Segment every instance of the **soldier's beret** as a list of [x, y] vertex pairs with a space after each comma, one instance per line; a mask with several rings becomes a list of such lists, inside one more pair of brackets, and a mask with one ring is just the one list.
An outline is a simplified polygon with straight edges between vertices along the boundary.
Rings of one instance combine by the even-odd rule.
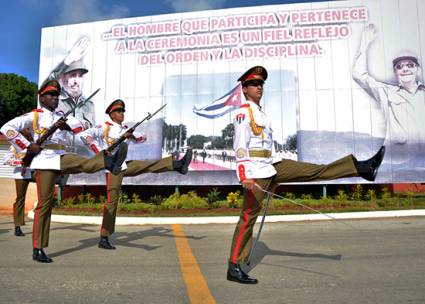
[[254, 66], [248, 70], [241, 76], [239, 77], [238, 81], [241, 81], [242, 85], [248, 84], [251, 81], [256, 80], [260, 80], [264, 82], [267, 78], [268, 74], [266, 69], [264, 67], [260, 66]]
[[88, 70], [82, 60], [72, 62], [69, 66], [67, 66], [63, 72], [64, 74], [78, 70], [81, 71], [82, 75], [83, 75], [88, 72]]
[[37, 94], [41, 96], [45, 94], [53, 92], [57, 92], [59, 95], [61, 91], [61, 87], [58, 81], [56, 80], [49, 80], [47, 81], [41, 85], [40, 89], [37, 92]]
[[125, 111], [125, 102], [120, 99], [116, 99], [108, 106], [105, 112], [107, 114], [109, 114], [116, 110], [121, 109]]

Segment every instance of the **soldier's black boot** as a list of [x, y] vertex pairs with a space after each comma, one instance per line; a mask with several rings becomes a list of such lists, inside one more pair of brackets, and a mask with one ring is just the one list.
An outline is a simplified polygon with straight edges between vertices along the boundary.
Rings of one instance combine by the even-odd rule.
[[98, 244], [98, 247], [103, 249], [112, 250], [116, 249], [116, 247], [111, 245], [109, 241], [108, 236], [102, 236], [101, 235], [100, 240]]
[[258, 280], [252, 277], [251, 277], [242, 270], [239, 264], [236, 264], [229, 262], [227, 273], [227, 280], [237, 282], [243, 284], [257, 284]]
[[33, 251], [33, 257], [32, 255], [33, 260], [34, 260], [38, 262], [45, 263], [50, 263], [54, 261], [49, 257], [47, 256], [43, 250], [44, 249], [34, 248]]
[[21, 226], [15, 226], [15, 233], [14, 231], [15, 236], [25, 236], [25, 235], [22, 231], [20, 227]]
[[126, 143], [125, 144], [124, 142], [119, 145], [118, 149], [115, 154], [111, 155], [104, 155], [105, 169], [109, 170], [112, 174], [117, 175], [121, 172], [121, 166], [125, 160], [126, 159], [128, 147]]
[[192, 159], [192, 149], [188, 149], [186, 152], [186, 153], [181, 160], [174, 160], [173, 163], [173, 170], [178, 172], [182, 174], [187, 174], [190, 163]]
[[357, 171], [359, 176], [369, 181], [374, 181], [376, 177], [378, 170], [378, 169], [381, 164], [384, 157], [385, 151], [385, 146], [382, 146], [376, 154], [371, 158], [367, 160], [363, 161], [359, 161], [355, 160], [355, 163]]

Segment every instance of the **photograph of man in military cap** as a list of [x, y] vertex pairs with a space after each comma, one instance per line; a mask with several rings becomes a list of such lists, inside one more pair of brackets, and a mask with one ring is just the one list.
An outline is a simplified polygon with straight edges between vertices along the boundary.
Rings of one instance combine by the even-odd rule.
[[419, 163], [425, 163], [425, 124], [423, 123], [425, 115], [425, 87], [421, 80], [422, 70], [417, 55], [410, 51], [402, 51], [393, 58], [392, 65], [395, 81], [395, 83], [379, 81], [369, 73], [368, 65], [372, 60], [368, 53], [372, 44], [377, 39], [377, 29], [375, 25], [369, 24], [365, 28], [362, 34], [358, 52], [353, 65], [352, 76], [357, 83], [378, 105], [383, 114], [386, 124], [385, 128], [386, 132], [384, 144], [389, 150], [386, 156], [392, 164], [407, 164], [410, 162], [409, 166], [413, 168]]
[[75, 107], [75, 111], [71, 114], [76, 118], [81, 121], [85, 128], [89, 128], [95, 125], [95, 113], [94, 104], [91, 100], [86, 102], [83, 93], [84, 76], [88, 71], [83, 61], [83, 60], [89, 41], [88, 37], [83, 37], [72, 47], [68, 54], [50, 74], [47, 80], [55, 79], [59, 81], [63, 89], [60, 96], [58, 110], [66, 112]]

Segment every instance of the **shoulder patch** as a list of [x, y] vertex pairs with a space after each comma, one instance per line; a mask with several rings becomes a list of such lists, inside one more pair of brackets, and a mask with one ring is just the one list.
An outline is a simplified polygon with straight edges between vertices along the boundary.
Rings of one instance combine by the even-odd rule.
[[239, 158], [244, 158], [246, 155], [246, 150], [242, 148], [238, 148], [240, 149], [237, 149], [236, 153], [236, 157]]
[[112, 123], [108, 122], [105, 122], [106, 125], [112, 126]]
[[41, 109], [33, 109], [32, 112], [36, 112], [43, 113], [43, 110]]
[[248, 108], [251, 106], [247, 103], [243, 104], [239, 107], [242, 108]]
[[18, 134], [18, 132], [14, 130], [10, 129], [6, 131], [6, 134], [5, 134], [8, 139], [12, 139], [16, 137]]
[[245, 114], [241, 113], [240, 113], [236, 115], [235, 119], [239, 124], [242, 123], [245, 118]]

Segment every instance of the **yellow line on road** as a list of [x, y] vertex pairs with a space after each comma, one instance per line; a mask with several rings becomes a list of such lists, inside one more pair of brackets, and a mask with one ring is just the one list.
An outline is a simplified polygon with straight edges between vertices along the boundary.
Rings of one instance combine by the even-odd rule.
[[210, 291], [207, 283], [190, 248], [189, 244], [181, 225], [176, 224], [172, 225], [173, 233], [179, 258], [181, 271], [184, 279], [189, 298], [191, 304], [200, 303], [205, 304], [216, 303]]

